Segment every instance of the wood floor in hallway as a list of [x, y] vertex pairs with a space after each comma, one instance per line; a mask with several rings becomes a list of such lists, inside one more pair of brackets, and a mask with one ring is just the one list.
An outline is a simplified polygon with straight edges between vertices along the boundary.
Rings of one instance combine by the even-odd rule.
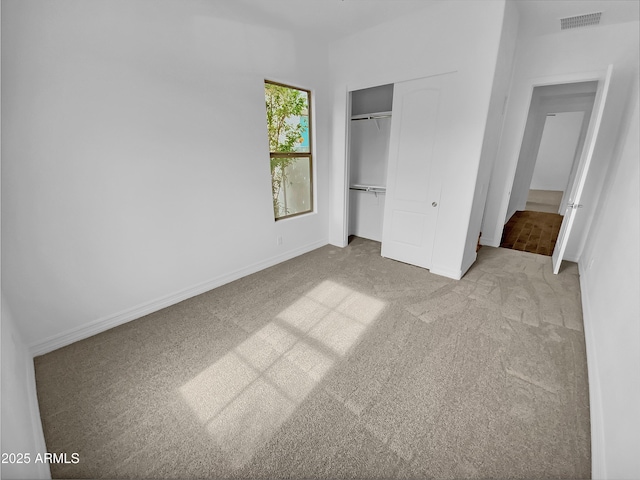
[[530, 211], [517, 211], [506, 224], [503, 233], [502, 240], [500, 246], [506, 248], [544, 255], [551, 256], [557, 240], [563, 218], [560, 214], [553, 213]]

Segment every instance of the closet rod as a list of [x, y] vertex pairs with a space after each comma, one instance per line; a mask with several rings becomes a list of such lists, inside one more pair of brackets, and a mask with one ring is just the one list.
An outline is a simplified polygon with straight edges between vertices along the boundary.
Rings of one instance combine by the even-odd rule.
[[354, 185], [349, 187], [351, 189], [349, 190], [354, 190], [370, 192], [377, 193], [385, 193], [386, 191], [386, 187], [377, 186], [359, 185]]
[[385, 118], [389, 118], [393, 115], [387, 114], [389, 115], [377, 115], [365, 117], [358, 118], [354, 118], [350, 119], [353, 121], [364, 120], [372, 120]]

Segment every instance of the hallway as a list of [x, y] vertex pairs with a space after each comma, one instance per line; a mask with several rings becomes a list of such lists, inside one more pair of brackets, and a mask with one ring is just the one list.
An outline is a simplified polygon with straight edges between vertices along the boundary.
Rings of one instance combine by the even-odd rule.
[[500, 246], [506, 248], [544, 255], [551, 256], [559, 233], [563, 218], [560, 214], [554, 213], [531, 211], [517, 211], [505, 225]]

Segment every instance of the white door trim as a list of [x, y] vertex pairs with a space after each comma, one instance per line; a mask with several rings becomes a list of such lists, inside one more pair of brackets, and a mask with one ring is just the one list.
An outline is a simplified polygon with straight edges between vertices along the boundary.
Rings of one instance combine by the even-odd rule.
[[521, 88], [528, 92], [519, 99], [520, 105], [516, 110], [524, 112], [520, 119], [520, 123], [518, 127], [518, 135], [517, 150], [510, 164], [505, 185], [508, 185], [508, 189], [503, 194], [495, 228], [493, 239], [499, 243], [504, 226], [507, 220], [507, 216], [510, 198], [510, 192], [514, 182], [517, 169], [519, 152], [525, 135], [526, 125], [532, 98], [534, 88], [542, 86], [585, 82], [602, 80], [606, 74], [605, 70], [568, 73], [548, 76], [532, 77], [526, 79], [521, 83], [521, 87], [516, 86], [516, 90]]
[[599, 81], [597, 93], [589, 123], [589, 127], [578, 165], [575, 179], [571, 187], [571, 192], [559, 235], [552, 257], [553, 267], [553, 274], [559, 273], [560, 266], [567, 246], [571, 230], [577, 213], [577, 209], [581, 207], [582, 195], [586, 180], [593, 156], [603, 116], [613, 71], [613, 66], [609, 65], [604, 78]]

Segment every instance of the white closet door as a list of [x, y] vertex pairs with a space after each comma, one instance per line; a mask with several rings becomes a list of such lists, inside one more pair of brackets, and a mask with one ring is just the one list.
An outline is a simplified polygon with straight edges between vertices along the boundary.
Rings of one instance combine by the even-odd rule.
[[447, 151], [450, 145], [448, 132], [453, 129], [450, 95], [456, 72], [394, 84], [394, 90], [387, 179], [387, 193], [384, 216], [382, 248], [382, 256], [430, 269], [438, 214], [442, 180], [441, 175], [442, 166], [447, 160]]

